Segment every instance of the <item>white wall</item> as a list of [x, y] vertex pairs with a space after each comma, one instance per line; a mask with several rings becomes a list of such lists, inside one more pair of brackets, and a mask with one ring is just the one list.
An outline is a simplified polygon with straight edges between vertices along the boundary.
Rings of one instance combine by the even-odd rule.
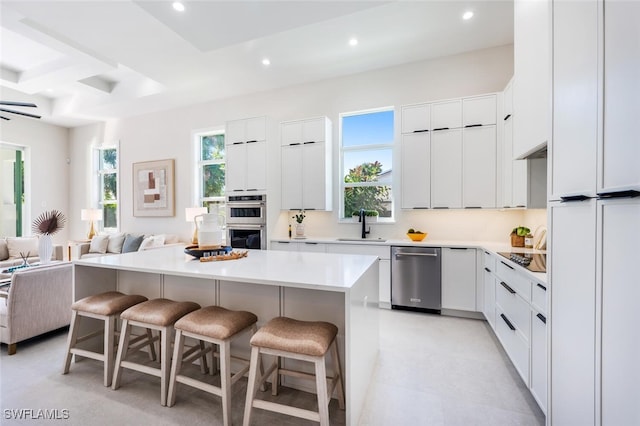
[[[125, 231], [179, 233], [184, 241], [190, 238], [193, 226], [184, 221], [184, 208], [193, 205], [194, 195], [192, 189], [193, 160], [191, 156], [191, 135], [195, 130], [222, 125], [229, 120], [265, 115], [269, 118], [268, 141], [268, 173], [269, 235], [286, 236], [289, 212], [280, 212], [280, 167], [278, 122], [325, 115], [333, 122], [334, 158], [334, 188], [338, 186], [338, 119], [339, 113], [388, 106], [398, 107], [407, 104], [501, 91], [513, 75], [513, 45], [505, 46], [296, 86], [110, 122], [102, 126], [89, 126], [71, 131], [73, 176], [72, 192], [86, 199], [86, 182], [91, 170], [81, 161], [91, 144], [120, 141], [120, 181], [121, 229]], [[508, 231], [522, 221], [523, 212], [501, 212], [495, 211], [469, 212], [401, 211], [397, 209], [397, 226], [379, 225], [374, 226], [374, 236], [401, 235], [415, 223], [424, 223], [424, 230], [436, 238], [508, 241]], [[176, 216], [171, 218], [133, 218], [132, 213], [132, 163], [170, 158], [176, 159]], [[308, 226], [307, 233], [312, 236], [357, 235], [357, 224], [337, 224], [337, 207], [333, 213], [313, 212], [305, 222]], [[75, 237], [81, 238], [85, 231], [82, 225], [72, 227]], [[334, 193], [334, 207], [339, 205], [337, 189]], [[83, 207], [74, 199], [73, 212]], [[399, 161], [394, 163], [394, 169], [399, 170]]]
[[[26, 199], [25, 212], [23, 219], [26, 226], [22, 235], [31, 235], [31, 221], [44, 211], [55, 209], [61, 211], [69, 220], [69, 196], [70, 192], [69, 175], [70, 166], [68, 162], [69, 154], [69, 129], [52, 125], [33, 119], [18, 117], [13, 118], [9, 121], [2, 120], [0, 124], [0, 142], [25, 147], [24, 155], [25, 165], [25, 193], [31, 197]], [[54, 236], [54, 243], [59, 244], [66, 244], [69, 234], [68, 223], [64, 229]]]

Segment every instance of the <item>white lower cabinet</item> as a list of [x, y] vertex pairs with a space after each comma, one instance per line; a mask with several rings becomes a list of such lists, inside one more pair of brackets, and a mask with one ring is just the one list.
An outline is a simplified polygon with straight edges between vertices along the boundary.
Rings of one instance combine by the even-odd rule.
[[288, 251], [309, 252], [326, 252], [326, 244], [319, 243], [313, 242], [300, 242], [278, 241], [271, 241], [270, 250]]
[[476, 265], [476, 250], [472, 248], [442, 248], [442, 308], [469, 311], [476, 311], [476, 278], [477, 274]]
[[547, 402], [547, 336], [546, 315], [534, 309], [531, 312], [531, 381], [530, 386], [531, 392], [544, 413], [546, 414]]
[[495, 294], [497, 278], [495, 274], [495, 270], [496, 260], [495, 256], [485, 250], [484, 255], [484, 295], [483, 313], [492, 329], [495, 329]]
[[501, 308], [499, 304], [496, 304], [496, 334], [502, 344], [505, 351], [508, 355], [527, 387], [529, 386], [529, 353], [530, 349], [529, 344], [519, 328], [517, 328], [513, 321]]

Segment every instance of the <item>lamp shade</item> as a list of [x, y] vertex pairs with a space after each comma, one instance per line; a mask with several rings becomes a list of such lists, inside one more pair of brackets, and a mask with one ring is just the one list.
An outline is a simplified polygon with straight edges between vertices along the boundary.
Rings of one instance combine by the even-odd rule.
[[208, 213], [208, 209], [205, 207], [187, 207], [189, 208], [185, 208], [185, 217], [187, 222], [193, 222], [195, 217], [199, 215]]
[[81, 212], [81, 220], [84, 221], [101, 221], [103, 218], [103, 210], [101, 209], [82, 209]]

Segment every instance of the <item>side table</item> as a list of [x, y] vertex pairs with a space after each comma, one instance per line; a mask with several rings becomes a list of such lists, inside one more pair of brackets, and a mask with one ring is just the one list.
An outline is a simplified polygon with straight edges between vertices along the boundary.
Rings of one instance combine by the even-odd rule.
[[68, 241], [68, 245], [67, 256], [68, 254], [67, 260], [71, 261], [74, 253], [78, 250], [72, 250], [72, 248], [74, 248], [84, 243], [90, 243], [91, 240], [87, 239], [83, 240], [72, 240]]

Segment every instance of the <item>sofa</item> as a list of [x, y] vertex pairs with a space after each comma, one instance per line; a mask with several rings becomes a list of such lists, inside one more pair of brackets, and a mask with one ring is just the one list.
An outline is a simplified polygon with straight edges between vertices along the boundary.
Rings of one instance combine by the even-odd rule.
[[50, 331], [69, 325], [71, 320], [72, 288], [72, 264], [68, 262], [55, 262], [47, 265], [36, 266], [17, 271], [12, 274], [9, 289], [5, 286], [0, 287], [0, 342], [8, 345], [8, 355], [16, 354], [17, 343]]
[[[28, 264], [32, 264], [40, 261], [38, 254], [38, 244], [39, 240], [37, 236], [31, 237], [0, 237], [0, 271], [15, 266], [23, 265], [23, 260], [20, 254], [28, 254], [27, 259]], [[52, 260], [63, 260], [64, 252], [62, 245], [54, 245]]]
[[79, 244], [79, 249], [78, 258], [83, 259], [107, 255], [111, 255], [152, 249], [170, 246], [179, 244], [178, 236], [171, 234], [162, 234], [148, 235], [129, 233], [118, 233], [114, 234], [106, 234], [94, 236], [90, 242]]

